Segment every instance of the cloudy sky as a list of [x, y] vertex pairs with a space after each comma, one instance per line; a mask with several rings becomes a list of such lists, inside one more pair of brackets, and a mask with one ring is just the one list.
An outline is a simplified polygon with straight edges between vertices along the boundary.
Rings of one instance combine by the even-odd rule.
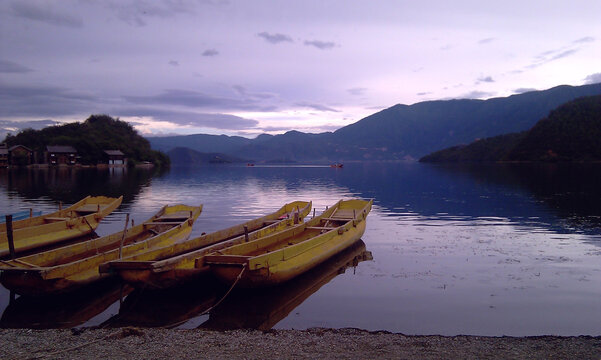
[[0, 137], [24, 127], [38, 128], [59, 122], [82, 121], [91, 114], [104, 113], [131, 122], [144, 135], [211, 133], [253, 137], [261, 133], [280, 133], [293, 129], [308, 132], [332, 131], [396, 103], [410, 104], [427, 100], [458, 98], [489, 98], [565, 84], [574, 85], [601, 82], [601, 1], [592, 0], [417, 1], [411, 0], [349, 1], [172, 0], [158, 1], [98, 0], [12, 1], [0, 1]]

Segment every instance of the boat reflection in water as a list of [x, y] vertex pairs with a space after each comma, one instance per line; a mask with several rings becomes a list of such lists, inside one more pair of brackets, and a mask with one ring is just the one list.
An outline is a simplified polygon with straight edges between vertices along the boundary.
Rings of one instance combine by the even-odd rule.
[[184, 284], [180, 286], [162, 290], [138, 288], [128, 295], [121, 305], [119, 313], [106, 321], [101, 327], [120, 327], [127, 326], [150, 327], [160, 327], [171, 328], [176, 327], [201, 314], [212, 307], [227, 290], [224, 285], [218, 282], [209, 272], [201, 275], [193, 281]]
[[359, 262], [373, 259], [371, 252], [367, 251], [363, 241], [359, 240], [349, 247], [313, 269], [279, 286], [266, 288], [244, 289], [235, 290], [218, 306], [210, 312], [209, 319], [199, 327], [216, 330], [225, 330], [245, 328], [264, 330], [269, 330], [283, 319], [306, 299], [338, 275], [343, 274], [348, 267], [356, 267]]
[[206, 319], [204, 313], [209, 312], [209, 318], [199, 327], [219, 330], [243, 328], [252, 328], [266, 330], [272, 327], [286, 316], [312, 294], [339, 274], [343, 274], [348, 267], [357, 266], [359, 262], [372, 259], [371, 253], [367, 251], [363, 241], [359, 240], [348, 248], [311, 270], [279, 286], [264, 288], [246, 289], [236, 288], [219, 303], [229, 289], [208, 273], [199, 278], [180, 287], [163, 290], [136, 289], [124, 301], [118, 314], [106, 321], [101, 327], [118, 327], [129, 326], [174, 328], [184, 324]]
[[0, 320], [0, 328], [26, 328], [37, 329], [72, 328], [83, 324], [104, 311], [123, 296], [127, 295], [132, 289], [128, 286], [123, 287], [116, 279], [106, 279], [96, 283], [88, 285], [68, 294], [64, 294], [45, 297], [35, 297], [21, 296], [11, 301], [4, 311]]

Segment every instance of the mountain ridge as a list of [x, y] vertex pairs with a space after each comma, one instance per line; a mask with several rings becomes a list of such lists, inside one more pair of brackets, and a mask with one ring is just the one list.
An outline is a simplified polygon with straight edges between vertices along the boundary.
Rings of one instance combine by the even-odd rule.
[[435, 151], [459, 144], [466, 144], [478, 139], [515, 132], [525, 131], [555, 108], [578, 97], [601, 94], [601, 83], [578, 86], [561, 85], [546, 90], [534, 91], [486, 100], [468, 99], [436, 100], [421, 102], [411, 105], [397, 104], [332, 132], [313, 134], [293, 130], [280, 135], [261, 135], [254, 139], [221, 135], [187, 135], [194, 138], [175, 137], [169, 141], [148, 138], [152, 145], [163, 151], [169, 151], [166, 147], [185, 146], [200, 152], [218, 152], [241, 158], [248, 158], [258, 162], [285, 158], [296, 161], [325, 162], [359, 160], [414, 160]]

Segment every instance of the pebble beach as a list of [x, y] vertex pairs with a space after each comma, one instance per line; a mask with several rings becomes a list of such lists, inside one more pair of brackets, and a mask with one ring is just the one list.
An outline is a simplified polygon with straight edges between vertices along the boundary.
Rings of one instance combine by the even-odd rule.
[[601, 337], [582, 336], [574, 337], [540, 336], [534, 337], [428, 336], [407, 336], [402, 334], [386, 332], [372, 332], [356, 329], [336, 329], [314, 328], [306, 330], [272, 330], [268, 331], [246, 330], [225, 331], [152, 329], [127, 327], [116, 329], [78, 329], [56, 330], [0, 329], [0, 359], [6, 359], [224, 359], [314, 359], [318, 358], [337, 359], [583, 359], [601, 359]]

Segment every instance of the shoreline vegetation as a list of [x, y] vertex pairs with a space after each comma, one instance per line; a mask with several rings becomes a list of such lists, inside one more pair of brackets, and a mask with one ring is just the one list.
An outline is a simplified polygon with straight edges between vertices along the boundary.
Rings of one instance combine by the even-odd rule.
[[326, 358], [348, 359], [363, 358], [392, 359], [547, 359], [599, 359], [601, 355], [601, 336], [544, 336], [514, 337], [414, 335], [347, 328], [340, 329], [314, 328], [303, 330], [236, 330], [223, 332], [197, 329], [189, 330], [178, 330], [158, 328], [136, 328], [129, 327], [114, 329], [93, 329], [89, 328], [56, 330], [0, 329], [0, 358], [5, 359], [103, 359], [126, 358], [166, 359], [181, 358], [228, 359], [234, 358], [257, 359], [303, 359]]

